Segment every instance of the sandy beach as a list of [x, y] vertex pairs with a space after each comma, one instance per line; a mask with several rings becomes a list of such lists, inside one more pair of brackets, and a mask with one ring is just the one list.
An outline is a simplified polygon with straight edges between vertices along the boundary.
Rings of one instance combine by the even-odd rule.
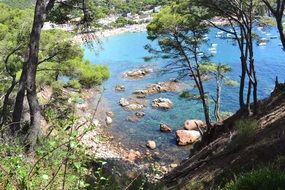
[[132, 32], [141, 32], [146, 31], [146, 28], [148, 23], [143, 23], [145, 24], [141, 24], [131, 25], [123, 27], [111, 29], [99, 30], [93, 33], [83, 34], [79, 34], [75, 36], [73, 40], [78, 43], [82, 43], [99, 40], [99, 39], [106, 38], [111, 36], [118, 35], [123, 33]]

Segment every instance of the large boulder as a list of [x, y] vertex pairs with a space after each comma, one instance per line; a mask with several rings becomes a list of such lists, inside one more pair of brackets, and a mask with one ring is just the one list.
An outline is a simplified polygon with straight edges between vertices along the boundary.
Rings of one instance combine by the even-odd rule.
[[171, 127], [166, 124], [162, 124], [164, 123], [160, 124], [160, 131], [163, 132], [171, 132], [172, 131]]
[[182, 146], [186, 145], [191, 144], [200, 140], [201, 140], [201, 136], [200, 132], [193, 130], [177, 130], [176, 133], [177, 144]]
[[152, 103], [152, 106], [156, 108], [167, 109], [171, 109], [173, 107], [173, 103], [171, 102], [172, 101], [166, 98], [157, 98], [159, 99], [154, 99]]
[[156, 142], [151, 140], [149, 140], [150, 141], [147, 141], [146, 145], [149, 149], [153, 149], [152, 150], [156, 148]]
[[184, 129], [189, 130], [197, 130], [199, 128], [205, 128], [205, 123], [203, 121], [199, 120], [186, 120], [184, 123]]

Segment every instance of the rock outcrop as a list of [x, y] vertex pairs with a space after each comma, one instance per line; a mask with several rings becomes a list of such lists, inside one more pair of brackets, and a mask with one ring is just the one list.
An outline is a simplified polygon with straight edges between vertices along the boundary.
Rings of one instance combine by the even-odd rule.
[[171, 102], [172, 101], [166, 98], [157, 98], [159, 99], [154, 99], [152, 102], [152, 106], [156, 108], [165, 109], [171, 109], [173, 107], [173, 103]]
[[163, 132], [171, 132], [172, 130], [172, 128], [166, 124], [162, 124], [164, 123], [160, 124], [160, 131]]
[[127, 71], [124, 73], [123, 72], [123, 76], [124, 78], [133, 79], [139, 79], [144, 77], [149, 74], [153, 72], [153, 69], [149, 68], [140, 68], [142, 69], [138, 69]]
[[142, 110], [143, 108], [147, 106], [147, 101], [145, 100], [134, 99], [130, 98], [131, 99], [121, 98], [119, 102], [120, 105], [125, 108], [132, 111]]
[[184, 85], [176, 80], [170, 80], [172, 81], [160, 82], [153, 84], [149, 85], [146, 89], [141, 90], [137, 90], [132, 93], [139, 97], [144, 97], [148, 95], [160, 93], [167, 92], [172, 92], [183, 91], [181, 90], [185, 89], [185, 85]]

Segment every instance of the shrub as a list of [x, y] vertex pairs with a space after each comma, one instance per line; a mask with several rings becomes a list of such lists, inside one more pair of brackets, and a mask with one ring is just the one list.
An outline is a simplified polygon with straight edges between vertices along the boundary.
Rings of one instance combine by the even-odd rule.
[[74, 80], [70, 80], [67, 85], [69, 87], [76, 89], [80, 89], [81, 87], [81, 85], [79, 81], [75, 79]]
[[238, 120], [235, 124], [235, 129], [236, 127], [238, 137], [244, 139], [249, 139], [254, 136], [257, 130], [258, 125], [256, 120], [248, 119], [241, 119], [243, 120]]
[[181, 97], [179, 98], [183, 98], [191, 100], [199, 100], [200, 98], [199, 94], [193, 94], [187, 91], [183, 91], [179, 96]]
[[224, 188], [220, 188], [220, 190], [284, 190], [285, 188], [285, 172], [277, 170], [271, 167], [266, 167], [246, 173], [245, 173], [239, 176], [234, 180], [233, 180], [226, 184]]
[[248, 119], [242, 119], [235, 122], [234, 126], [236, 130], [237, 134], [230, 143], [228, 147], [226, 148], [231, 149], [237, 149], [247, 144], [252, 140], [256, 133], [258, 128], [257, 122], [256, 120]]

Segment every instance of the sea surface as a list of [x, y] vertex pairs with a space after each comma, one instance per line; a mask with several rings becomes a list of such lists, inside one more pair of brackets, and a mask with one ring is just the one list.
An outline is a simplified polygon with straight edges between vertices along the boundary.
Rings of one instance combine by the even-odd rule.
[[[154, 140], [157, 144], [157, 148], [155, 151], [159, 152], [161, 161], [168, 163], [174, 162], [188, 157], [192, 146], [180, 147], [176, 145], [175, 132], [169, 133], [164, 133], [160, 132], [159, 127], [160, 123], [168, 123], [174, 130], [182, 128], [183, 124], [186, 119], [203, 119], [203, 112], [201, 102], [187, 100], [179, 97], [179, 93], [174, 92], [151, 95], [146, 98], [149, 100], [149, 106], [143, 110], [146, 115], [139, 121], [134, 123], [127, 120], [127, 117], [135, 113], [124, 109], [119, 105], [120, 98], [126, 98], [132, 96], [132, 92], [136, 90], [143, 89], [150, 84], [169, 80], [177, 77], [176, 73], [161, 74], [160, 69], [168, 63], [168, 60], [157, 59], [146, 62], [144, 58], [152, 55], [143, 47], [149, 43], [154, 47], [158, 47], [156, 42], [150, 42], [147, 38], [147, 32], [140, 32], [136, 33], [126, 33], [106, 38], [102, 40], [101, 45], [95, 45], [95, 49], [84, 47], [85, 58], [96, 64], [103, 64], [109, 66], [111, 73], [111, 77], [103, 83], [105, 89], [103, 96], [108, 102], [111, 109], [115, 114], [112, 126], [108, 129], [115, 138], [116, 142], [120, 142], [125, 146], [129, 148], [141, 150], [143, 152], [146, 150], [145, 145], [147, 140]], [[279, 37], [276, 39], [272, 39], [264, 46], [255, 45], [255, 61], [258, 80], [258, 97], [261, 99], [269, 95], [273, 89], [276, 76], [278, 76], [280, 82], [284, 82], [285, 78], [285, 53], [279, 44]], [[227, 76], [227, 78], [239, 81], [240, 71], [240, 61], [238, 48], [232, 40], [226, 39], [216, 38], [217, 30], [212, 28], [208, 35], [209, 39], [208, 43], [204, 45], [203, 49], [208, 51], [212, 44], [216, 44], [217, 51], [211, 59], [213, 62], [227, 64], [231, 66], [232, 70]], [[222, 99], [222, 111], [227, 112], [235, 112], [238, 108], [238, 86], [234, 87], [225, 87], [224, 85]], [[140, 80], [130, 80], [122, 77], [122, 73], [128, 70], [139, 68], [145, 66], [154, 68], [154, 73]], [[173, 109], [166, 111], [155, 109], [151, 107], [151, 101], [158, 97], [169, 98], [174, 104]], [[278, 36], [276, 28], [266, 28], [268, 29], [256, 30], [262, 38], [270, 38], [270, 36]], [[214, 81], [207, 81], [206, 88], [207, 92], [213, 93], [215, 89], [215, 85]], [[118, 84], [125, 85], [126, 92], [116, 92], [114, 87]], [[190, 85], [194, 83], [188, 77], [182, 81]]]

